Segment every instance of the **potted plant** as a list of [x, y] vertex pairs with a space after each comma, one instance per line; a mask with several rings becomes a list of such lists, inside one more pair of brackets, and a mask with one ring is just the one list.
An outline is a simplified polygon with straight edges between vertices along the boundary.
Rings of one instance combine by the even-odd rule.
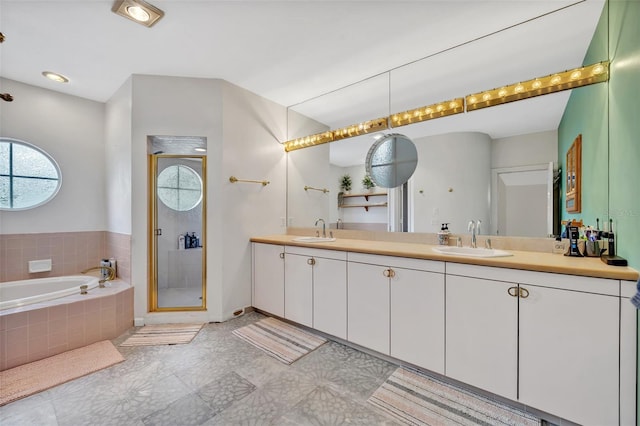
[[371, 191], [376, 185], [368, 174], [365, 174], [365, 175], [362, 180], [362, 184], [367, 190]]
[[351, 189], [352, 185], [352, 181], [350, 175], [348, 174], [344, 174], [346, 175], [343, 175], [340, 181], [340, 187], [344, 193], [348, 193]]

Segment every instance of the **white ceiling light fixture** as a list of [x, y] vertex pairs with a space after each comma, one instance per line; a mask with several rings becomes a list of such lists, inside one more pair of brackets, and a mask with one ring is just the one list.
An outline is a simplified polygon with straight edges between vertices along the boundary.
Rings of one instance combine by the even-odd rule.
[[164, 16], [164, 12], [156, 7], [142, 0], [117, 0], [112, 7], [112, 11], [117, 14], [145, 26], [150, 27], [154, 25], [159, 20]]
[[53, 81], [60, 83], [68, 83], [70, 79], [61, 74], [55, 72], [49, 71], [43, 71], [42, 74], [45, 77]]

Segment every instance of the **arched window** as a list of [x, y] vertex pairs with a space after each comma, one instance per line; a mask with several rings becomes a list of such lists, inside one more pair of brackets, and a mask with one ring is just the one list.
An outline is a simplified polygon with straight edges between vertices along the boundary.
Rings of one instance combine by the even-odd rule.
[[44, 204], [51, 200], [57, 193], [61, 185], [61, 171], [53, 158], [41, 149], [29, 143], [15, 139], [0, 137], [0, 210], [21, 210], [33, 208]]

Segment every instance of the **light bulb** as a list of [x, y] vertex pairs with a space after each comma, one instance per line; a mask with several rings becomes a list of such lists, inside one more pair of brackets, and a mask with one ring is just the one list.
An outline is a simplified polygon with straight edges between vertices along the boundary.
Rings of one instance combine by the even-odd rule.
[[579, 79], [580, 78], [582, 74], [580, 70], [575, 70], [577, 71], [572, 72], [570, 78], [573, 80]]
[[498, 92], [498, 96], [500, 97], [504, 97], [508, 94], [507, 90], [503, 88], [504, 89], [502, 89]]
[[560, 83], [562, 79], [561, 78], [559, 75], [557, 75], [553, 77], [550, 82], [555, 85], [556, 84]]
[[542, 85], [541, 81], [539, 80], [535, 80], [532, 85], [533, 90], [534, 89], [537, 89], [541, 87]]
[[593, 75], [597, 75], [603, 73], [604, 71], [604, 67], [602, 64], [598, 64], [593, 68], [592, 73]]
[[126, 9], [128, 15], [132, 17], [134, 19], [141, 22], [147, 22], [150, 18], [150, 16], [148, 12], [139, 6], [128, 6]]
[[514, 89], [514, 92], [517, 93], [522, 93], [524, 90], [524, 86], [522, 84], [518, 84]]

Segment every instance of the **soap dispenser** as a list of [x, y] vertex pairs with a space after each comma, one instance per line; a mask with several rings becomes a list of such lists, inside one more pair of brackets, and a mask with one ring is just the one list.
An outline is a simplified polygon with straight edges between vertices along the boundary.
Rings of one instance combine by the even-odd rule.
[[438, 245], [448, 245], [448, 242], [450, 233], [448, 227], [448, 223], [444, 223], [441, 225], [441, 229], [439, 233], [438, 231], [437, 237], [438, 235]]

